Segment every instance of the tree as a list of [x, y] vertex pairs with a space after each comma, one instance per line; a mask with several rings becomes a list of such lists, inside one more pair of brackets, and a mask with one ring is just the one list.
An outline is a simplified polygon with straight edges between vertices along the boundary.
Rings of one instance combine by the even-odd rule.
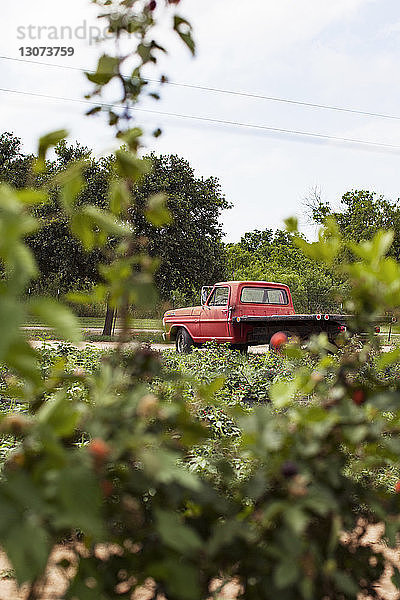
[[[158, 291], [162, 299], [169, 299], [174, 289], [187, 296], [205, 284], [225, 278], [226, 270], [222, 228], [219, 219], [223, 210], [228, 209], [230, 205], [223, 196], [220, 184], [215, 177], [197, 177], [187, 161], [175, 155], [158, 157], [152, 154], [145, 159], [151, 161], [152, 171], [131, 188], [131, 208], [129, 213], [137, 236], [148, 239], [148, 250], [151, 256], [156, 256], [161, 260], [155, 278]], [[68, 219], [62, 209], [59, 186], [51, 188], [49, 198], [46, 202], [35, 207], [34, 214], [42, 220], [44, 226], [28, 240], [39, 266], [40, 276], [33, 288], [54, 293], [55, 288], [65, 292], [78, 288], [87, 288], [100, 280], [96, 265], [99, 261], [99, 255], [85, 252], [80, 243], [69, 232]], [[83, 172], [84, 182], [77, 199], [77, 205], [90, 204], [104, 209], [107, 205], [110, 180], [115, 177], [113, 157], [97, 159], [93, 157], [90, 149], [77, 143], [69, 145], [63, 140], [55, 148], [55, 159], [46, 161], [46, 172], [35, 176], [30, 170], [30, 176], [37, 187], [48, 182], [49, 178], [65, 172], [74, 161], [83, 161], [85, 165]], [[14, 185], [25, 184], [33, 157], [23, 155], [21, 151], [21, 140], [9, 134], [4, 134], [0, 139], [0, 153], [4, 154], [3, 167], [0, 171], [0, 180]], [[165, 193], [172, 221], [162, 228], [155, 227], [144, 218], [143, 212], [148, 196]]]
[[24, 155], [21, 150], [21, 140], [11, 133], [5, 132], [0, 135], [0, 181], [8, 183], [18, 189], [28, 186], [31, 182], [32, 176], [32, 165], [33, 155]]
[[316, 194], [307, 204], [314, 222], [323, 224], [328, 216], [334, 217], [343, 236], [355, 242], [370, 240], [381, 229], [392, 229], [394, 233], [394, 240], [389, 254], [400, 260], [400, 201], [391, 202], [383, 196], [366, 190], [354, 190], [345, 193], [341, 199], [340, 210], [334, 211], [329, 203], [323, 201]]
[[274, 281], [285, 283], [290, 287], [295, 307], [298, 312], [327, 312], [339, 310], [340, 306], [339, 294], [343, 295], [345, 288], [344, 279], [333, 269], [325, 266], [305, 256], [295, 244], [293, 235], [280, 230], [267, 229], [263, 231], [256, 230], [246, 233], [238, 244], [230, 244], [227, 249], [228, 259], [228, 267], [235, 279]]
[[[34, 206], [33, 212], [40, 220], [43, 226], [28, 239], [28, 244], [33, 251], [38, 265], [40, 274], [33, 287], [34, 290], [54, 294], [57, 288], [63, 293], [78, 289], [89, 289], [101, 279], [97, 269], [98, 262], [104, 259], [107, 250], [87, 252], [80, 241], [71, 234], [68, 215], [64, 213], [59, 185], [52, 184], [50, 190], [48, 202]], [[46, 162], [46, 171], [44, 175], [47, 179], [56, 178], [66, 172], [75, 161], [82, 161], [84, 165], [82, 173], [82, 184], [76, 200], [77, 206], [91, 205], [104, 209], [108, 204], [108, 187], [113, 168], [112, 158], [95, 159], [92, 155], [91, 150], [77, 143], [69, 145], [64, 140], [55, 147], [55, 160]]]
[[[226, 263], [222, 240], [223, 236], [221, 224], [219, 220], [222, 212], [231, 206], [222, 194], [220, 183], [216, 177], [196, 177], [193, 169], [186, 160], [175, 155], [166, 155], [158, 156], [152, 154], [146, 158], [151, 161], [152, 169], [133, 190], [134, 202], [130, 212], [136, 232], [149, 240], [148, 248], [150, 255], [160, 258], [160, 266], [155, 275], [155, 282], [162, 299], [169, 299], [172, 291], [177, 290], [189, 295], [202, 286], [226, 278]], [[163, 192], [167, 199], [166, 205], [171, 214], [172, 222], [159, 229], [153, 226], [142, 216], [147, 197]]]

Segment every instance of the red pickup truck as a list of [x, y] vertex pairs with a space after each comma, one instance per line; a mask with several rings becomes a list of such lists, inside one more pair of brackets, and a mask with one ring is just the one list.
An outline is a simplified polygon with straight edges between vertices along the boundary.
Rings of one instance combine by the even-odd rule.
[[163, 336], [166, 341], [175, 341], [177, 353], [189, 353], [193, 346], [200, 346], [205, 342], [213, 340], [220, 343], [230, 343], [232, 348], [244, 351], [251, 345], [268, 344], [273, 334], [281, 330], [289, 336], [296, 336], [302, 340], [306, 339], [313, 333], [326, 332], [331, 341], [346, 328], [346, 316], [335, 314], [313, 314], [309, 315], [295, 314], [290, 289], [284, 284], [259, 281], [230, 281], [217, 283], [212, 287], [202, 288], [202, 305], [193, 307], [170, 310], [164, 314], [163, 323], [165, 331]]

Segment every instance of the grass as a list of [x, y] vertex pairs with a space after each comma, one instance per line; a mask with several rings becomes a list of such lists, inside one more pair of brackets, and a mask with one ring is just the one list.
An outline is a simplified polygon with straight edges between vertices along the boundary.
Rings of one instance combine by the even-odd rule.
[[[141, 332], [136, 334], [131, 337], [131, 341], [136, 341], [142, 343], [162, 343], [167, 345], [167, 343], [163, 340], [161, 332]], [[104, 336], [100, 334], [96, 334], [84, 332], [84, 340], [92, 342], [116, 342], [118, 338], [117, 336]]]
[[[131, 327], [135, 329], [149, 329], [162, 330], [162, 321], [158, 319], [132, 319], [131, 323]], [[82, 329], [89, 328], [103, 328], [104, 324], [104, 318], [92, 317], [77, 317], [79, 323]], [[36, 319], [32, 317], [28, 321], [23, 324], [23, 327], [28, 327], [32, 326], [39, 327], [45, 327], [45, 324]], [[116, 327], [117, 329], [120, 325], [119, 321], [117, 318]]]
[[[136, 341], [142, 343], [165, 343], [162, 337], [162, 332], [142, 331], [131, 336], [130, 341]], [[46, 341], [57, 340], [54, 334], [51, 330], [45, 329], [37, 329], [27, 331], [27, 337], [31, 340], [41, 340]], [[114, 342], [118, 341], [118, 335], [110, 336], [104, 336], [100, 333], [93, 333], [93, 332], [83, 330], [83, 340], [90, 342]]]

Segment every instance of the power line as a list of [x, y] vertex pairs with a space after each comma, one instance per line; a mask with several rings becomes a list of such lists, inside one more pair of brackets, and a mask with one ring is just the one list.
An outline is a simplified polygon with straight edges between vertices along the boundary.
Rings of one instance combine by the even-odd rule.
[[[243, 128], [258, 130], [310, 138], [321, 139], [343, 143], [350, 143], [387, 150], [400, 150], [400, 145], [391, 144], [329, 135], [299, 130], [294, 130], [227, 120], [177, 113], [132, 107], [127, 108], [133, 111], [171, 117], [187, 120], [191, 120], [203, 122], [211, 124], [226, 125]], [[101, 106], [107, 108], [126, 108], [119, 104], [105, 103], [73, 98], [55, 96], [6, 88], [0, 88], [0, 92], [8, 93], [40, 98], [44, 99], [78, 103]]]
[[[392, 120], [400, 120], [400, 115], [389, 114], [337, 106], [303, 101], [266, 95], [250, 92], [245, 92], [236, 90], [232, 90], [202, 85], [179, 82], [166, 81], [165, 84], [172, 86], [211, 92], [216, 93], [269, 101], [274, 102], [301, 106], [310, 108], [326, 110], [380, 118]], [[82, 68], [65, 65], [49, 63], [43, 61], [29, 60], [4, 56], [0, 56], [0, 60], [6, 60], [18, 62], [35, 64], [43, 66], [67, 69], [82, 72], [91, 72]], [[146, 81], [153, 83], [160, 83], [156, 80], [147, 78]]]

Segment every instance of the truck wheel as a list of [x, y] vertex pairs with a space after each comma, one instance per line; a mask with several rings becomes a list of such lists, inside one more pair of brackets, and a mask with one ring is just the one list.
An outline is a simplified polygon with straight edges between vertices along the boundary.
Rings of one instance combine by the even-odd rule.
[[194, 343], [191, 337], [188, 332], [184, 328], [180, 328], [176, 336], [176, 349], [177, 353], [183, 354], [187, 354], [191, 352]]

